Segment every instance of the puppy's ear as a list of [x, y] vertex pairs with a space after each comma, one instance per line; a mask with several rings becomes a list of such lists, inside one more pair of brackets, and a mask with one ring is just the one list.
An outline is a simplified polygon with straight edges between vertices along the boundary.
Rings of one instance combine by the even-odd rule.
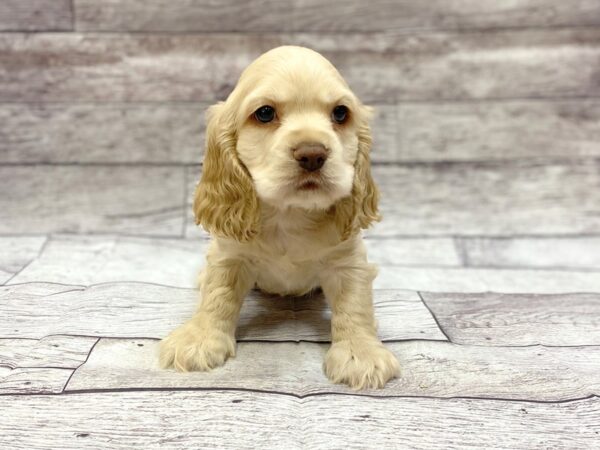
[[366, 229], [373, 223], [382, 219], [378, 212], [379, 192], [371, 175], [370, 155], [372, 140], [369, 123], [369, 119], [372, 115], [372, 108], [362, 105], [358, 126], [358, 148], [352, 192], [351, 196], [343, 199], [335, 205], [335, 219], [336, 225], [342, 236], [343, 241], [347, 239], [361, 228]]
[[242, 242], [250, 240], [258, 232], [259, 218], [259, 205], [252, 180], [246, 168], [239, 160], [236, 149], [237, 138], [233, 114], [227, 114], [225, 103], [221, 102], [208, 109], [207, 116], [206, 145], [201, 179], [196, 189], [193, 208], [197, 224], [201, 225], [209, 232], [217, 236], [232, 238]]

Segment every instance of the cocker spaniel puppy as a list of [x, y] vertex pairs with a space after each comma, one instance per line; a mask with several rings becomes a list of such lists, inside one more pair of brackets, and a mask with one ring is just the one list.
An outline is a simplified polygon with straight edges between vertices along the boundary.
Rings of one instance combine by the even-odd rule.
[[335, 383], [345, 383], [354, 388], [382, 387], [400, 371], [397, 359], [378, 339], [372, 301], [372, 282], [378, 270], [368, 262], [360, 231], [378, 219], [378, 192], [370, 172], [370, 109], [362, 104], [330, 62], [314, 51], [302, 47], [284, 46], [269, 51], [252, 63], [242, 74], [236, 87], [226, 100], [209, 108], [205, 155], [201, 180], [197, 188], [193, 207], [196, 219], [214, 237], [207, 255], [207, 265], [200, 277], [202, 299], [196, 314], [162, 341], [160, 349], [161, 366], [182, 371], [204, 371], [223, 364], [228, 357], [235, 354], [235, 329], [244, 297], [255, 285], [266, 292], [286, 295], [301, 295], [321, 287], [332, 310], [331, 330], [332, 344], [325, 357], [324, 372]]

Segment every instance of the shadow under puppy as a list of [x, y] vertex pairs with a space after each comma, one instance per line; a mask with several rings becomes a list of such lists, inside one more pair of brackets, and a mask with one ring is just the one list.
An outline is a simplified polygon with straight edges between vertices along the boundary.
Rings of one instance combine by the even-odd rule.
[[331, 63], [318, 53], [302, 47], [283, 46], [263, 54], [243, 72], [236, 87], [226, 100], [209, 108], [205, 156], [201, 180], [195, 193], [194, 208], [196, 219], [213, 237], [207, 256], [207, 265], [200, 277], [201, 302], [195, 315], [160, 343], [160, 365], [182, 371], [207, 370], [223, 364], [228, 357], [235, 354], [235, 330], [244, 296], [255, 286], [267, 292], [284, 295], [300, 295], [321, 287], [332, 309], [331, 332], [332, 344], [325, 357], [324, 370], [330, 380], [357, 388], [382, 387], [400, 371], [397, 359], [378, 339], [372, 301], [372, 282], [378, 270], [368, 262], [360, 231], [378, 219], [378, 191], [371, 176], [369, 155], [371, 144], [369, 121], [372, 111], [360, 102]]

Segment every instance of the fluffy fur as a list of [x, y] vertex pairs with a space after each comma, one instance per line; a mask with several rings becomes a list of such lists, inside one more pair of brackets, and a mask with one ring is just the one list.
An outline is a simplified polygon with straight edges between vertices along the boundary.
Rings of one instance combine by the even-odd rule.
[[[321, 55], [306, 48], [286, 46], [269, 51], [252, 63], [243, 73], [236, 87], [227, 100], [211, 107], [208, 113], [206, 148], [202, 177], [195, 194], [194, 209], [197, 222], [212, 234], [213, 240], [207, 255], [207, 265], [200, 278], [202, 300], [196, 314], [162, 341], [160, 358], [163, 368], [173, 367], [179, 371], [208, 370], [222, 364], [235, 353], [235, 329], [244, 296], [255, 286], [269, 293], [300, 295], [321, 287], [332, 309], [332, 345], [325, 357], [324, 371], [333, 382], [345, 383], [354, 388], [381, 387], [400, 370], [396, 357], [378, 340], [372, 302], [372, 282], [378, 271], [368, 262], [360, 231], [378, 219], [378, 191], [371, 176], [369, 155], [371, 146], [369, 122], [372, 111], [358, 100], [335, 68]], [[306, 172], [293, 157], [293, 150], [306, 142], [323, 144], [328, 152], [327, 160], [319, 172]], [[253, 113], [264, 104], [276, 108], [276, 120], [261, 124]], [[345, 105], [350, 112], [347, 121], [339, 125], [332, 120], [331, 113], [336, 105]]]

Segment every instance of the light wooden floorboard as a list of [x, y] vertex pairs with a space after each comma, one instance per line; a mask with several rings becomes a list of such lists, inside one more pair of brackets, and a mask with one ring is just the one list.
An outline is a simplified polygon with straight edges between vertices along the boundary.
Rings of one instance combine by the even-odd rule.
[[530, 267], [561, 269], [581, 269], [600, 270], [600, 237], [563, 237], [559, 238], [483, 238], [461, 239], [460, 243], [466, 264], [470, 266], [524, 268]]
[[9, 233], [84, 232], [115, 232], [172, 236], [178, 236], [182, 233], [184, 216], [182, 208], [185, 186], [184, 168], [175, 167], [50, 166], [0, 166], [0, 192], [4, 193], [0, 198], [0, 233]]
[[67, 368], [76, 368], [85, 361], [93, 345], [97, 342], [98, 338], [78, 336], [52, 335], [39, 339], [4, 339], [0, 337], [0, 366], [13, 368], [42, 367]]
[[600, 294], [523, 295], [507, 295], [494, 293], [478, 294], [449, 294], [421, 293], [424, 300], [435, 315], [441, 327], [454, 343], [484, 345], [531, 345], [535, 344], [554, 345], [600, 345]]
[[524, 270], [473, 268], [399, 267], [394, 266], [381, 266], [377, 277], [374, 282], [377, 289], [405, 289], [419, 291], [473, 293], [487, 292], [541, 294], [553, 294], [577, 292], [600, 292], [600, 277], [598, 272], [569, 270]]
[[8, 394], [56, 394], [62, 392], [72, 374], [74, 369], [64, 368], [21, 368], [11, 369], [0, 366], [0, 396]]
[[[10, 102], [69, 101], [184, 101], [209, 102], [227, 97], [243, 68], [264, 51], [285, 43], [307, 46], [321, 52], [335, 64], [363, 101], [395, 104], [400, 100], [476, 99], [536, 97], [598, 96], [600, 92], [596, 77], [600, 47], [600, 30], [592, 28], [571, 29], [512, 30], [465, 33], [438, 32], [415, 36], [404, 33], [378, 33], [365, 36], [358, 34], [327, 35], [326, 39], [320, 34], [227, 34], [181, 35], [70, 34], [0, 35], [0, 46], [6, 70], [0, 76], [0, 101]], [[46, 54], [52, 54], [56, 64], [47, 65]]]
[[3, 284], [12, 278], [28, 264], [38, 256], [46, 240], [44, 236], [36, 237], [14, 236], [8, 236], [6, 237], [0, 237], [0, 284]]
[[[135, 337], [147, 337], [162, 338], [192, 316], [196, 309], [199, 297], [197, 291], [142, 283], [109, 283], [88, 287], [43, 283], [24, 284], [0, 287], [0, 303], [6, 313], [0, 316], [0, 337], [20, 337], [39, 338], [52, 334], [77, 334], [95, 336]], [[283, 298], [262, 294], [253, 290], [246, 300], [242, 309], [237, 335], [240, 340], [290, 340], [327, 341], [330, 337], [329, 309], [321, 294], [299, 298]], [[385, 340], [412, 339], [425, 339], [446, 340], [416, 292], [395, 290], [391, 291], [375, 291], [374, 296], [376, 315], [379, 320], [379, 335]]]
[[241, 441], [248, 448], [313, 449], [349, 448], [364, 449], [366, 443], [375, 448], [425, 448], [440, 449], [474, 447], [524, 449], [552, 448], [563, 449], [591, 449], [597, 447], [599, 403], [597, 398], [564, 403], [536, 403], [457, 399], [450, 400], [393, 398], [376, 400], [366, 397], [344, 396], [318, 396], [301, 399], [291, 397], [248, 392], [133, 392], [54, 396], [0, 396], [0, 407], [12, 411], [0, 423], [0, 445], [17, 449], [94, 448], [118, 449], [145, 448], [224, 448], [239, 449]]
[[72, 0], [3, 0], [0, 4], [0, 31], [32, 31], [71, 30], [73, 21], [71, 4]]
[[[600, 380], [597, 369], [600, 364], [600, 347], [494, 347], [457, 345], [446, 342], [421, 341], [387, 343], [388, 348], [396, 354], [401, 364], [401, 377], [389, 382], [383, 390], [366, 390], [358, 393], [379, 396], [479, 397], [546, 401], [566, 400], [596, 395], [600, 392]], [[92, 352], [87, 362], [76, 371], [65, 390], [110, 390], [136, 388], [172, 388], [181, 387], [247, 389], [285, 393], [302, 396], [320, 393], [357, 393], [346, 386], [331, 384], [322, 371], [322, 363], [329, 344], [302, 343], [266, 343], [244, 342], [238, 343], [236, 357], [227, 361], [224, 366], [207, 373], [198, 372], [184, 374], [158, 368], [158, 342], [154, 340], [101, 339]]]
[[[181, 287], [196, 287], [200, 270], [205, 265], [206, 253], [209, 244], [207, 240], [187, 240], [109, 236], [90, 236], [60, 235], [51, 237], [46, 245], [42, 254], [11, 280], [10, 284], [42, 281], [68, 284], [89, 285], [107, 282], [124, 281], [146, 282]], [[365, 239], [370, 261], [380, 265], [454, 267], [460, 266], [461, 261], [452, 239], [446, 238], [416, 239]], [[0, 240], [0, 254], [2, 254], [2, 240]], [[8, 240], [10, 250], [12, 241]]]
[[600, 7], [592, 0], [577, 0], [567, 4], [558, 0], [522, 0], [508, 4], [471, 2], [467, 0], [450, 2], [439, 0], [424, 2], [401, 2], [389, 0], [375, 0], [366, 4], [358, 0], [335, 1], [327, 3], [327, 8], [319, 0], [265, 0], [249, 2], [238, 0], [228, 0], [215, 3], [207, 0], [197, 0], [187, 1], [184, 6], [172, 3], [167, 0], [156, 0], [150, 3], [139, 0], [75, 0], [77, 30], [130, 31], [168, 31], [175, 32], [198, 31], [281, 31], [360, 32], [408, 29], [430, 29], [434, 28], [455, 29], [544, 26], [585, 25], [600, 25]]

